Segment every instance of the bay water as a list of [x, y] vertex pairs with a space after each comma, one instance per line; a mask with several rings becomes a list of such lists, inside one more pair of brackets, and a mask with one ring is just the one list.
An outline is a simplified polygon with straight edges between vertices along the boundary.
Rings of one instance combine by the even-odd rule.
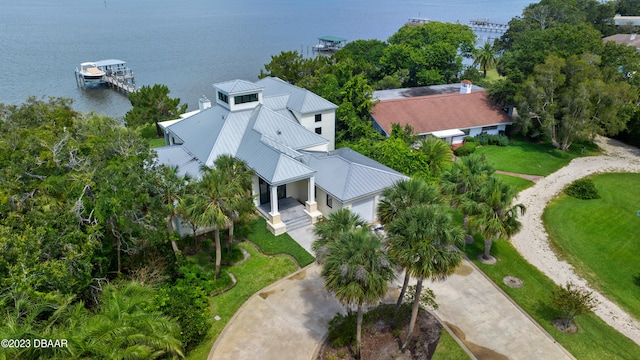
[[22, 103], [31, 95], [39, 97], [54, 96], [72, 98], [76, 109], [117, 117], [122, 116], [131, 108], [126, 96], [106, 88], [81, 89], [76, 86], [74, 70], [82, 62], [110, 59], [123, 59], [134, 70], [137, 85], [166, 84], [171, 91], [170, 97], [178, 97], [192, 109], [196, 109], [198, 98], [203, 95], [213, 98], [211, 84], [236, 78], [255, 81], [264, 64], [282, 51], [296, 50], [312, 57], [311, 48], [321, 36], [331, 35], [349, 39], [386, 39], [396, 31], [411, 17], [421, 17], [439, 21], [467, 23], [472, 19], [481, 18], [504, 24], [520, 14], [531, 0], [282, 0], [0, 0], [0, 104]]

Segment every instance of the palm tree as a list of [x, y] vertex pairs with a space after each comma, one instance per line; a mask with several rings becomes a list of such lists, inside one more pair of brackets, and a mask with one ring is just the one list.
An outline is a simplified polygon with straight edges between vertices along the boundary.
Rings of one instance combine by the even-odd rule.
[[229, 155], [221, 155], [214, 162], [215, 168], [226, 174], [229, 181], [236, 182], [242, 189], [246, 196], [242, 196], [242, 192], [232, 201], [226, 203], [225, 212], [231, 220], [229, 224], [229, 230], [228, 249], [229, 251], [234, 239], [234, 235], [235, 223], [244, 215], [248, 214], [254, 209], [255, 205], [252, 200], [251, 190], [252, 188], [252, 181], [254, 172], [250, 170], [245, 162]]
[[101, 344], [97, 347], [99, 354], [82, 354], [82, 357], [133, 358], [141, 358], [150, 359], [166, 357], [184, 357], [181, 344], [178, 338], [180, 331], [179, 326], [173, 321], [156, 311], [150, 311], [154, 297], [154, 290], [134, 282], [129, 282], [119, 288], [109, 284], [102, 293], [98, 311], [95, 315], [88, 318], [87, 329], [83, 342], [89, 344]]
[[484, 238], [484, 247], [483, 260], [492, 260], [490, 252], [493, 240], [505, 237], [508, 238], [519, 231], [521, 227], [521, 223], [517, 220], [518, 214], [524, 215], [526, 211], [526, 207], [522, 204], [518, 204], [512, 205], [513, 200], [517, 195], [516, 189], [512, 186], [503, 182], [499, 179], [494, 177], [490, 177], [484, 186], [479, 190], [478, 195], [481, 201], [480, 206], [480, 213], [477, 219], [479, 227]]
[[475, 49], [474, 56], [474, 61], [473, 66], [478, 66], [482, 69], [483, 73], [483, 77], [486, 78], [487, 70], [496, 66], [497, 60], [498, 55], [495, 48], [492, 43], [486, 42], [482, 48]]
[[439, 176], [447, 165], [452, 162], [453, 154], [450, 145], [445, 142], [444, 140], [433, 137], [428, 137], [428, 138], [420, 141], [419, 146], [419, 150], [426, 155], [430, 174], [435, 177]]
[[391, 235], [388, 243], [390, 256], [403, 259], [408, 275], [417, 278], [416, 293], [414, 297], [411, 319], [407, 336], [402, 348], [405, 349], [413, 331], [417, 317], [422, 289], [424, 279], [442, 280], [452, 273], [461, 262], [462, 256], [456, 247], [463, 244], [464, 233], [461, 228], [455, 225], [450, 214], [444, 206], [438, 205], [418, 205], [407, 209], [397, 220], [391, 223], [389, 230]]
[[[388, 226], [392, 222], [399, 217], [400, 213], [413, 206], [424, 204], [434, 204], [443, 203], [437, 188], [426, 183], [423, 179], [417, 178], [412, 179], [399, 181], [392, 187], [385, 189], [382, 194], [383, 199], [379, 202], [377, 210], [378, 218], [383, 225]], [[399, 309], [409, 284], [410, 277], [407, 266], [411, 259], [404, 259], [400, 257], [400, 253], [395, 252], [391, 254], [392, 259], [400, 268], [405, 269], [405, 274], [401, 291], [396, 304], [395, 311], [397, 312]]]
[[191, 179], [187, 174], [183, 178], [179, 174], [176, 166], [169, 166], [163, 165], [160, 170], [160, 187], [161, 191], [160, 196], [165, 210], [167, 214], [167, 219], [168, 231], [171, 241], [172, 248], [177, 257], [180, 252], [174, 237], [171, 235], [175, 232], [174, 225], [175, 221], [179, 215], [178, 205], [184, 193], [185, 184]]
[[388, 282], [394, 278], [394, 271], [387, 255], [384, 250], [383, 242], [381, 237], [373, 233], [366, 227], [361, 227], [343, 233], [327, 245], [327, 252], [323, 259], [324, 262], [322, 272], [326, 289], [333, 293], [342, 304], [352, 307], [357, 307], [356, 357], [360, 358], [362, 323], [365, 307], [376, 306], [388, 289]]
[[443, 173], [441, 185], [442, 191], [449, 196], [449, 200], [452, 207], [460, 210], [463, 214], [463, 226], [466, 232], [469, 228], [469, 216], [480, 212], [475, 193], [487, 180], [495, 171], [488, 163], [483, 155], [472, 154], [462, 158], [454, 163], [450, 170]]
[[312, 249], [316, 254], [317, 262], [321, 263], [328, 250], [328, 245], [340, 238], [343, 233], [348, 232], [360, 227], [367, 228], [368, 224], [357, 214], [352, 212], [347, 208], [343, 208], [329, 214], [329, 216], [321, 221], [315, 224], [313, 231], [316, 239], [312, 245]]
[[217, 169], [202, 167], [202, 177], [199, 183], [199, 190], [197, 194], [191, 195], [190, 201], [192, 205], [189, 211], [194, 217], [198, 225], [206, 227], [213, 228], [215, 240], [216, 253], [215, 262], [215, 275], [217, 280], [220, 274], [221, 256], [220, 229], [223, 229], [230, 225], [231, 219], [228, 215], [227, 210], [229, 207], [229, 203], [233, 202], [237, 196], [242, 194], [243, 190], [238, 183], [230, 180], [229, 175]]

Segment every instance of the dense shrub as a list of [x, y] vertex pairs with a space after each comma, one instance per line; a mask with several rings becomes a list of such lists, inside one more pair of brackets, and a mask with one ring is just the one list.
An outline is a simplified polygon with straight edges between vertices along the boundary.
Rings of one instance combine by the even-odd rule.
[[506, 146], [510, 143], [507, 137], [503, 135], [493, 135], [485, 133], [482, 133], [476, 137], [477, 141], [480, 145], [489, 145]]
[[357, 325], [355, 312], [350, 312], [346, 315], [338, 314], [329, 321], [328, 339], [334, 347], [340, 347], [348, 345], [354, 346], [356, 342], [356, 329]]
[[466, 142], [464, 145], [454, 151], [455, 155], [459, 157], [464, 156], [470, 155], [474, 152], [477, 145], [475, 142]]
[[600, 197], [594, 183], [591, 179], [580, 179], [575, 181], [567, 187], [564, 191], [567, 195], [580, 199], [587, 200], [592, 199], [596, 199], [600, 198]]
[[161, 304], [160, 308], [164, 314], [175, 319], [181, 327], [180, 338], [184, 348], [187, 352], [199, 344], [207, 333], [211, 325], [210, 322], [211, 315], [209, 309], [207, 292], [197, 286], [192, 286], [189, 282], [184, 279], [179, 279], [174, 286], [161, 288], [158, 295]]

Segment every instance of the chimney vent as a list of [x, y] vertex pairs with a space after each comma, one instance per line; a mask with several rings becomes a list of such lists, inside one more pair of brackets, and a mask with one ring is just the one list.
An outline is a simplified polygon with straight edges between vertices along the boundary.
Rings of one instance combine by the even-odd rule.
[[467, 80], [462, 80], [460, 88], [460, 94], [470, 94], [473, 86], [471, 81]]

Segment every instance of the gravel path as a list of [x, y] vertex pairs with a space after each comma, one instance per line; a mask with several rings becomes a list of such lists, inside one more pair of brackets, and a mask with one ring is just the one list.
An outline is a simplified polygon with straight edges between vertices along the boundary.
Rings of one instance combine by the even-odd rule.
[[[539, 181], [533, 186], [521, 192], [516, 201], [526, 206], [526, 215], [521, 217], [522, 229], [519, 233], [512, 237], [512, 243], [524, 258], [543, 272], [558, 284], [563, 285], [569, 282], [590, 289], [586, 281], [576, 274], [572, 265], [563, 260], [559, 260], [550, 247], [546, 233], [541, 218], [546, 205], [567, 185], [575, 180], [595, 173], [610, 172], [640, 172], [640, 150], [623, 144], [617, 141], [599, 136], [595, 141], [604, 151], [604, 155], [574, 159], [565, 167]], [[594, 312], [607, 323], [640, 345], [640, 322], [632, 317], [597, 291], [593, 292], [599, 303]]]

